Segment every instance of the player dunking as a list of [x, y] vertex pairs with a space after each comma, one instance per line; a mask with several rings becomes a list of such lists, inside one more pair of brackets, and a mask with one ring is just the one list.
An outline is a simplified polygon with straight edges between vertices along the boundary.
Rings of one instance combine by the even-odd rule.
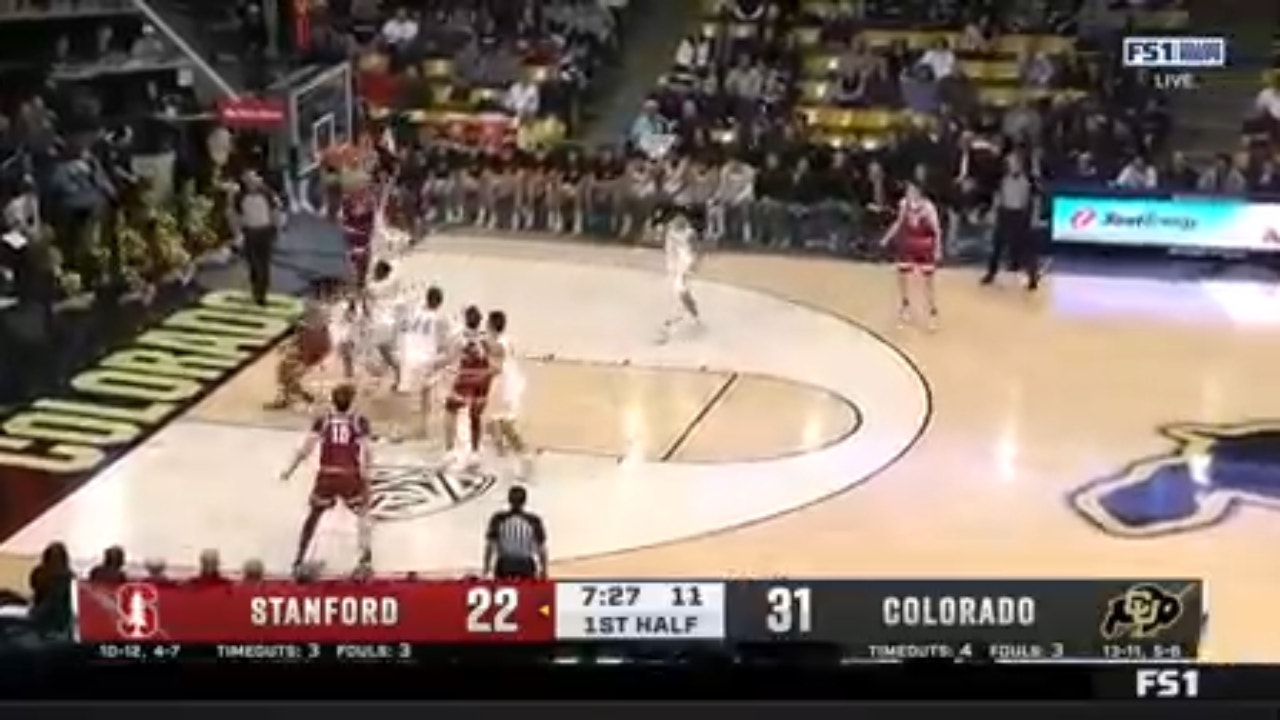
[[491, 430], [498, 453], [513, 452], [516, 458], [516, 480], [523, 480], [528, 476], [531, 463], [527, 454], [527, 445], [518, 428], [518, 423], [526, 380], [506, 332], [508, 318], [503, 311], [491, 311], [487, 320], [487, 328], [493, 353], [492, 362], [494, 368], [495, 386], [491, 389], [494, 399], [490, 414], [492, 425]]
[[360, 186], [348, 191], [343, 198], [340, 213], [340, 217], [347, 246], [348, 259], [353, 281], [357, 288], [364, 289], [372, 257], [374, 235], [379, 207], [379, 199], [377, 191], [371, 187], [368, 178], [360, 180]]
[[923, 195], [919, 187], [908, 183], [895, 220], [881, 242], [883, 247], [895, 242], [898, 293], [900, 304], [900, 320], [904, 323], [911, 322], [910, 279], [911, 274], [918, 274], [922, 280], [928, 313], [928, 327], [936, 330], [938, 313], [935, 283], [935, 271], [941, 255], [941, 223], [936, 206]]
[[316, 282], [294, 335], [286, 347], [277, 368], [278, 393], [276, 399], [268, 405], [268, 409], [287, 409], [297, 402], [313, 403], [315, 399], [305, 389], [302, 383], [307, 373], [325, 360], [333, 347], [329, 324], [330, 312], [326, 302], [327, 291], [323, 282]]
[[433, 285], [427, 289], [424, 303], [407, 321], [406, 331], [409, 338], [409, 342], [418, 354], [414, 364], [423, 373], [419, 390], [419, 405], [421, 421], [421, 434], [424, 440], [429, 433], [430, 416], [434, 403], [434, 392], [448, 360], [448, 344], [452, 337], [451, 323], [442, 310], [444, 294], [441, 288]]
[[677, 313], [665, 321], [659, 342], [667, 342], [676, 328], [684, 321], [689, 321], [696, 327], [700, 327], [701, 319], [698, 306], [689, 285], [689, 279], [696, 262], [694, 247], [695, 229], [686, 214], [678, 209], [663, 228], [664, 244], [667, 270], [678, 304]]
[[295, 570], [302, 565], [309, 550], [320, 518], [340, 501], [356, 515], [358, 526], [359, 570], [368, 571], [372, 566], [371, 519], [368, 514], [369, 492], [365, 471], [369, 466], [371, 428], [366, 418], [354, 410], [355, 390], [353, 386], [345, 384], [334, 388], [331, 393], [332, 409], [315, 420], [310, 433], [281, 477], [281, 481], [288, 481], [303, 462], [319, 448], [319, 465], [310, 499], [310, 508], [301, 530], [294, 565]]
[[452, 387], [445, 403], [445, 446], [448, 453], [453, 454], [456, 448], [459, 413], [465, 411], [468, 419], [470, 451], [465, 464], [470, 467], [478, 466], [484, 413], [493, 378], [492, 351], [491, 344], [482, 327], [484, 317], [476, 306], [467, 306], [463, 316], [464, 329], [453, 343], [449, 357], [455, 373]]

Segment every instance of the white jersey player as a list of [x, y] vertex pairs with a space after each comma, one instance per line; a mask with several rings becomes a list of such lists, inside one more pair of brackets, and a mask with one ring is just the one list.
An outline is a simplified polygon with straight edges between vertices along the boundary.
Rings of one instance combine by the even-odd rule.
[[506, 334], [507, 318], [503, 311], [497, 310], [489, 312], [487, 319], [487, 330], [494, 353], [491, 359], [496, 369], [495, 382], [490, 391], [490, 404], [491, 434], [495, 441], [499, 453], [512, 452], [517, 457], [516, 479], [523, 480], [527, 476], [530, 464], [527, 454], [527, 445], [517, 426], [527, 381], [521, 365]]
[[392, 266], [385, 261], [379, 261], [375, 266], [365, 291], [363, 313], [367, 326], [368, 340], [382, 364], [392, 371], [392, 389], [399, 389], [402, 381], [402, 372], [399, 348], [399, 334], [403, 310], [400, 280], [394, 276]]
[[694, 246], [696, 231], [686, 215], [682, 212], [676, 212], [668, 222], [663, 231], [667, 272], [679, 305], [676, 315], [665, 322], [662, 340], [668, 339], [671, 332], [681, 321], [688, 320], [696, 324], [701, 323], [698, 307], [691, 290], [689, 282], [696, 262]]
[[442, 309], [444, 297], [441, 287], [433, 285], [427, 289], [424, 304], [407, 318], [405, 325], [407, 352], [415, 369], [421, 374], [420, 389], [420, 412], [422, 420], [421, 433], [425, 435], [430, 425], [429, 418], [433, 405], [433, 394], [448, 364], [448, 351], [453, 335], [453, 324]]

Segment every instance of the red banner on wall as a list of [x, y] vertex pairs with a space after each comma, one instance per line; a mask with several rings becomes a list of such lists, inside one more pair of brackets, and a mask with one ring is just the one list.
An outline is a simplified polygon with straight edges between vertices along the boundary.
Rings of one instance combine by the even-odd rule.
[[223, 99], [218, 102], [217, 107], [219, 121], [225, 126], [232, 128], [265, 129], [273, 129], [285, 124], [287, 117], [287, 111], [283, 101], [275, 98], [242, 98]]
[[223, 585], [130, 583], [123, 585], [79, 584], [77, 592], [80, 640], [87, 643], [154, 642], [209, 643], [375, 643], [550, 642], [555, 638], [554, 586], [550, 583], [510, 585], [456, 582], [421, 582], [319, 583], [267, 582]]

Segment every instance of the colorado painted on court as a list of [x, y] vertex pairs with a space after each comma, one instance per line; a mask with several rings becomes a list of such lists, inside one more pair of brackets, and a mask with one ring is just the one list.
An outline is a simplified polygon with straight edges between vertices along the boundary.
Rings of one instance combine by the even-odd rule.
[[882, 606], [883, 623], [887, 627], [932, 627], [967, 628], [1030, 627], [1036, 624], [1037, 607], [1034, 598], [1026, 596], [977, 596], [903, 597], [891, 596], [884, 599]]
[[180, 310], [71, 380], [68, 392], [62, 397], [41, 399], [5, 419], [0, 434], [0, 470], [7, 466], [64, 475], [94, 471], [194, 402], [288, 331], [294, 319], [301, 314], [302, 302], [289, 297], [270, 296], [265, 306], [257, 306], [244, 292], [228, 291], [205, 294], [195, 307]]

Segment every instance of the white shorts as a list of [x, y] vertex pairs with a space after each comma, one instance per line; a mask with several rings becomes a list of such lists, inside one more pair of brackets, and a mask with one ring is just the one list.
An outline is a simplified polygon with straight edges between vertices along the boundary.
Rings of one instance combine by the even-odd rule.
[[393, 322], [379, 321], [370, 323], [368, 331], [369, 342], [377, 346], [384, 346], [390, 344], [395, 344], [398, 340], [399, 336], [397, 324]]
[[494, 400], [490, 403], [490, 414], [493, 419], [513, 421], [519, 417], [522, 409], [523, 389], [523, 382], [506, 383], [500, 380], [490, 397]]
[[421, 379], [421, 386], [423, 389], [436, 387], [440, 384], [446, 374], [447, 368], [442, 365], [438, 365], [439, 360], [437, 356], [431, 354], [427, 354], [416, 359], [415, 363], [418, 368], [418, 374]]
[[689, 290], [689, 271], [674, 271], [670, 276], [674, 293], [679, 296], [686, 294]]

